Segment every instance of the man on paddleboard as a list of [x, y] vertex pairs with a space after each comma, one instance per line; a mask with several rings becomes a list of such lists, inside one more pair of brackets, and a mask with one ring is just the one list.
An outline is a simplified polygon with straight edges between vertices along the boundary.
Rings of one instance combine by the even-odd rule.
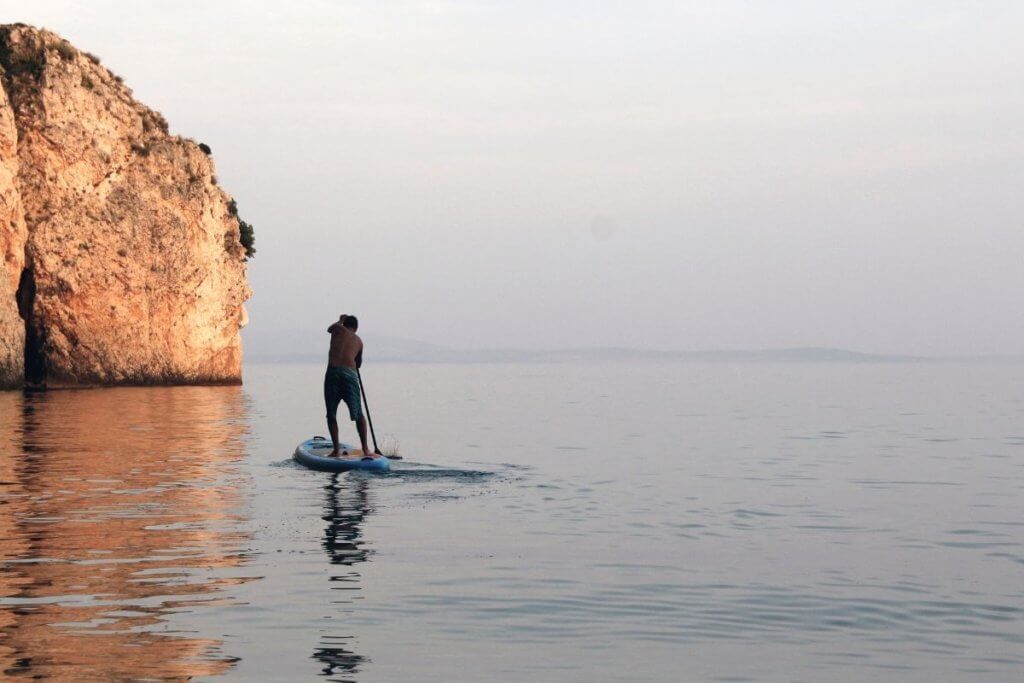
[[363, 342], [356, 333], [358, 326], [358, 319], [354, 316], [342, 314], [337, 321], [326, 330], [331, 336], [328, 364], [324, 380], [324, 396], [326, 407], [326, 416], [333, 447], [330, 457], [337, 457], [343, 454], [340, 448], [337, 417], [337, 410], [340, 402], [344, 401], [347, 406], [350, 418], [356, 424], [364, 456], [373, 456], [373, 452], [367, 445], [367, 424], [361, 408], [359, 378], [357, 370], [361, 366]]

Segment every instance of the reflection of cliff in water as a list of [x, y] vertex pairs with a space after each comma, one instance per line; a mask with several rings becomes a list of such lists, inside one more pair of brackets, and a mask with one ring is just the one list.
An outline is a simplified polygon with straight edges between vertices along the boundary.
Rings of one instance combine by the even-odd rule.
[[244, 454], [244, 398], [239, 387], [187, 387], [8, 394], [0, 395], [0, 413], [6, 422], [0, 436], [0, 665], [5, 676], [62, 680], [179, 680], [222, 673], [234, 665], [217, 638], [197, 636], [194, 628], [175, 628], [206, 607], [231, 605], [233, 585], [247, 580], [230, 574], [245, 561], [246, 532], [240, 530], [244, 491], [236, 463]]
[[[330, 581], [338, 584], [334, 589], [345, 591], [357, 591], [359, 576], [353, 567], [367, 560], [371, 553], [362, 539], [362, 524], [372, 511], [368, 494], [368, 479], [360, 476], [349, 477], [334, 474], [325, 489], [326, 495], [324, 519], [327, 523], [322, 543], [332, 565], [348, 568], [340, 574], [331, 574]], [[321, 673], [333, 681], [348, 683], [355, 681], [354, 676], [365, 659], [344, 645], [353, 638], [349, 635], [335, 636], [326, 635], [313, 656], [325, 665]], [[345, 597], [331, 604], [347, 604], [351, 599]]]

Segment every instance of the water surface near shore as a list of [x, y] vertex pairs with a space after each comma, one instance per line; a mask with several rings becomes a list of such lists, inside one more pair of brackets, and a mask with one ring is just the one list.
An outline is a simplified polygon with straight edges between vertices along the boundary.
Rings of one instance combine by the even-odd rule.
[[902, 363], [667, 363], [625, 365], [368, 365], [363, 372], [379, 439], [397, 439], [404, 458], [387, 477], [307, 472], [289, 460], [297, 441], [323, 432], [320, 366], [248, 366], [245, 386], [0, 393], [0, 666], [9, 678], [389, 681], [394, 680], [512, 681], [711, 680], [845, 681], [1018, 680], [1024, 654], [1024, 365]]

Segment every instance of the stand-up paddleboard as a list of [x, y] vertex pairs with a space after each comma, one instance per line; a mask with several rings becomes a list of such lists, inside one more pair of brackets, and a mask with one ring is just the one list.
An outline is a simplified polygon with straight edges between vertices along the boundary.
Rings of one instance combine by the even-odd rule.
[[390, 470], [390, 462], [388, 458], [383, 456], [377, 456], [364, 460], [364, 455], [360, 449], [356, 449], [342, 443], [343, 450], [347, 450], [349, 454], [338, 457], [327, 457], [332, 449], [331, 441], [322, 437], [315, 437], [299, 444], [292, 457], [299, 463], [309, 468], [324, 471], [340, 471], [359, 470], [381, 472], [386, 472]]

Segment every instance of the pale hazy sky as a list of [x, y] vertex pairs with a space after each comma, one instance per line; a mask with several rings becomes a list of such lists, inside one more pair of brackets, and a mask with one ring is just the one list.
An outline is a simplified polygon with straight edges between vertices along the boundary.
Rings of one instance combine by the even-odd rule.
[[172, 131], [210, 144], [221, 182], [256, 229], [258, 253], [251, 267], [250, 337], [285, 328], [318, 329], [344, 311], [359, 314], [365, 331], [467, 347], [627, 346], [674, 349], [834, 346], [866, 351], [931, 354], [1021, 353], [1024, 339], [1024, 2], [623, 1], [393, 2], [137, 2], [0, 1], [0, 18], [53, 28], [123, 76], [141, 101], [166, 115]]

